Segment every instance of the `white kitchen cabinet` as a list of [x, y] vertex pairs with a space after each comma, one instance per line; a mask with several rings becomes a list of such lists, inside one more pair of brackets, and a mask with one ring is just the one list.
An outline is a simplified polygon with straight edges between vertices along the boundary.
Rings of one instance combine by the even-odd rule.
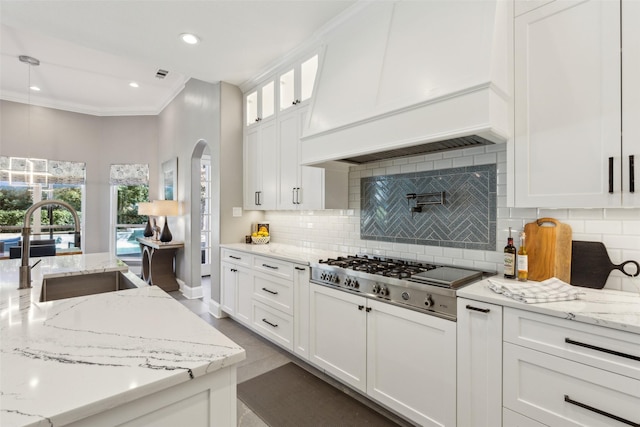
[[[635, 179], [640, 161], [640, 110], [640, 28], [638, 24], [640, 20], [640, 2], [633, 0], [622, 0], [622, 80], [623, 93], [622, 102], [622, 124], [623, 144], [622, 148], [623, 194], [623, 201], [625, 206], [640, 206], [640, 189], [635, 189], [635, 181], [632, 189], [630, 185], [631, 181]], [[633, 168], [629, 163], [634, 162]]]
[[[245, 324], [250, 324], [251, 320], [251, 301], [253, 277], [253, 273], [246, 263], [242, 262], [247, 260], [248, 256], [235, 252], [224, 250], [221, 265], [221, 309], [228, 314]], [[237, 261], [231, 262], [225, 260]]]
[[[587, 0], [583, 1], [554, 1], [515, 18], [514, 37], [514, 70], [515, 76], [514, 109], [514, 206], [543, 207], [614, 207], [628, 204], [629, 187], [622, 180], [622, 170], [626, 168], [621, 147], [621, 108], [620, 3], [616, 1]], [[622, 84], [626, 97], [626, 78], [638, 80], [638, 74], [629, 77], [626, 70], [622, 70], [625, 80]], [[631, 56], [639, 54], [630, 51]]]
[[310, 361], [345, 383], [366, 394], [366, 375], [367, 319], [366, 315], [367, 299], [361, 296], [331, 289], [323, 286], [312, 284], [310, 288]]
[[502, 425], [510, 427], [548, 427], [544, 425], [520, 414], [505, 408], [503, 411], [503, 423]]
[[[505, 408], [548, 426], [578, 426], [611, 427], [640, 424], [640, 413], [637, 409], [640, 405], [640, 338], [637, 334], [563, 319], [511, 308], [504, 308], [503, 350], [503, 404]], [[504, 426], [510, 426], [505, 418]]]
[[252, 303], [253, 312], [252, 313], [253, 322], [252, 326], [254, 330], [272, 341], [280, 345], [290, 351], [293, 351], [293, 319], [291, 315], [288, 315], [273, 307], [262, 303], [258, 300], [254, 299]]
[[271, 79], [246, 94], [244, 98], [245, 112], [245, 126], [253, 126], [275, 117], [275, 110], [276, 92], [275, 79]]
[[304, 359], [309, 360], [309, 323], [310, 293], [310, 266], [294, 265], [294, 281], [293, 285], [294, 299], [294, 350], [295, 354]]
[[295, 64], [290, 68], [286, 69], [279, 77], [279, 110], [284, 111], [299, 106], [309, 100], [312, 96], [316, 78], [318, 66], [318, 53], [311, 57]]
[[[325, 170], [320, 167], [300, 166], [299, 143], [303, 124], [308, 112], [308, 107], [300, 107], [278, 116], [278, 137], [279, 173], [278, 204], [276, 208], [285, 210], [302, 209], [309, 210], [324, 209], [324, 197], [325, 189], [324, 184]], [[344, 182], [345, 189], [348, 184]], [[346, 203], [342, 207], [346, 209]]]
[[244, 158], [244, 208], [250, 210], [272, 210], [276, 208], [277, 162], [277, 124], [275, 120], [268, 122], [260, 123], [245, 131]]
[[[469, 300], [464, 298], [457, 298], [457, 427], [493, 427], [502, 425], [502, 329], [503, 322], [501, 306]], [[506, 427], [514, 424], [505, 423]]]
[[369, 299], [367, 315], [367, 350], [366, 357], [367, 375], [366, 379], [367, 394], [379, 402], [409, 418], [421, 426], [456, 426], [456, 357], [456, 323], [427, 314]]

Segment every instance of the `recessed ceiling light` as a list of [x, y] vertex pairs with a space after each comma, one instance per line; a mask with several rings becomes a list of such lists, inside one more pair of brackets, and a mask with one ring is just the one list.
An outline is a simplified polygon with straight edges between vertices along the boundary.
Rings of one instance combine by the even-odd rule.
[[187, 33], [181, 33], [180, 36], [181, 40], [188, 44], [196, 44], [200, 41], [199, 37], [193, 34]]
[[33, 91], [40, 91], [41, 89], [37, 86], [30, 86], [29, 89]]
[[138, 88], [139, 86], [139, 84], [135, 82], [131, 82], [130, 81], [129, 86], [133, 88]]

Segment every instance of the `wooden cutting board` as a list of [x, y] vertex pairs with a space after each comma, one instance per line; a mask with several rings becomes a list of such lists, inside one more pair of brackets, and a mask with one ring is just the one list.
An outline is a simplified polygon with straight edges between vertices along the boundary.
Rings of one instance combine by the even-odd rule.
[[529, 280], [541, 281], [552, 277], [556, 277], [565, 282], [570, 284], [571, 274], [572, 234], [571, 227], [553, 218], [540, 218], [534, 222], [526, 224], [524, 230], [526, 234], [526, 248], [528, 255], [528, 276]]
[[[600, 289], [604, 287], [612, 270], [618, 270], [627, 276], [632, 277], [637, 277], [640, 273], [640, 264], [634, 260], [629, 260], [617, 265], [610, 260], [607, 250], [603, 243], [599, 242], [573, 241], [572, 251], [571, 276], [571, 284], [577, 286]], [[632, 266], [626, 267], [630, 264], [635, 266], [635, 270]]]

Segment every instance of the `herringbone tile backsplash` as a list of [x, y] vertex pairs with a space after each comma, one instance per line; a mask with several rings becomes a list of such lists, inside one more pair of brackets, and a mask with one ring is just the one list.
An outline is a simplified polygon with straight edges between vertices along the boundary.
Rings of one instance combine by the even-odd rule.
[[[496, 182], [496, 164], [411, 173], [361, 178], [361, 212], [360, 225], [361, 239], [446, 247], [483, 250], [496, 250], [496, 213], [497, 205]], [[407, 199], [407, 194], [436, 193], [445, 192], [445, 205], [425, 205], [420, 212], [412, 213], [410, 208], [416, 205], [416, 200]]]

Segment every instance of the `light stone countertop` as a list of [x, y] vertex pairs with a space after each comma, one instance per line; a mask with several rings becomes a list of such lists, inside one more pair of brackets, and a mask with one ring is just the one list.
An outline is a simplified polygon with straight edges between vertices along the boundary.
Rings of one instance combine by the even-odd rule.
[[[610, 290], [603, 290], [579, 287], [580, 292], [585, 292], [577, 300], [529, 304], [519, 302], [492, 291], [488, 286], [488, 281], [484, 280], [464, 287], [457, 291], [457, 296], [479, 301], [520, 309], [575, 321], [597, 325], [630, 332], [640, 335], [640, 292], [636, 293]], [[495, 277], [491, 280], [515, 283], [511, 280]]]
[[317, 262], [329, 258], [335, 258], [338, 256], [347, 256], [342, 253], [331, 251], [300, 247], [289, 245], [275, 243], [261, 244], [252, 244], [235, 243], [231, 244], [222, 244], [221, 247], [253, 254], [258, 255], [266, 256], [300, 264], [307, 264]]
[[0, 261], [0, 423], [3, 427], [16, 426], [46, 426], [66, 424], [168, 388], [241, 361], [245, 358], [245, 351], [159, 288], [148, 285], [131, 273], [126, 274], [139, 288], [39, 303], [42, 276], [59, 276], [127, 269], [126, 265], [110, 254], [85, 254], [42, 258], [40, 263], [32, 270], [33, 289], [17, 290], [19, 259]]

